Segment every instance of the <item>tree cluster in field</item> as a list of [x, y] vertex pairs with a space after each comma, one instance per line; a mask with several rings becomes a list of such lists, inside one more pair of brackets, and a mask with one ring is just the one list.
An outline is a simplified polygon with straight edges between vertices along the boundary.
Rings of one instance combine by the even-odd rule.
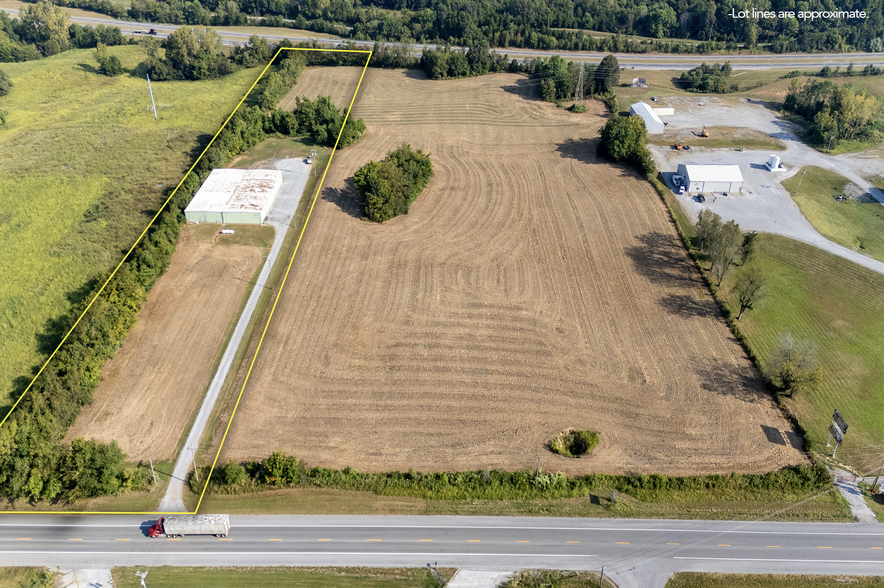
[[4, 12], [0, 11], [0, 62], [21, 62], [54, 55], [73, 48], [95, 48], [99, 43], [109, 46], [125, 44], [131, 42], [122, 35], [120, 28], [101, 25], [94, 27], [70, 24], [68, 15], [58, 6], [44, 1], [23, 8], [17, 19], [12, 19]]
[[589, 430], [571, 430], [560, 434], [550, 441], [550, 449], [554, 452], [558, 454], [570, 457], [578, 457], [591, 453], [598, 444], [600, 440], [599, 433]]
[[296, 122], [298, 131], [302, 134], [309, 134], [318, 143], [325, 146], [332, 147], [337, 143], [338, 148], [343, 148], [349, 145], [361, 137], [366, 128], [364, 121], [360, 119], [347, 118], [346, 126], [341, 130], [346, 113], [341, 111], [331, 103], [330, 97], [320, 96], [314, 101], [306, 98], [296, 97], [296, 107], [292, 113], [292, 117], [284, 122], [286, 128], [292, 128]]
[[374, 222], [383, 222], [402, 214], [407, 214], [413, 202], [426, 186], [433, 174], [433, 170], [429, 154], [424, 154], [422, 150], [415, 150], [408, 144], [403, 144], [397, 149], [389, 153], [382, 162], [371, 161], [354, 173], [354, 182], [361, 196], [366, 216]]
[[123, 74], [123, 69], [122, 64], [118, 57], [109, 53], [105, 45], [100, 42], [93, 54], [99, 66], [100, 73], [109, 77], [113, 77]]
[[[417, 471], [377, 473], [360, 473], [349, 467], [341, 470], [305, 466], [304, 462], [282, 452], [276, 452], [265, 460], [240, 463], [229, 461], [213, 472], [206, 488], [206, 494], [237, 494], [282, 488], [301, 488], [320, 487], [373, 492], [380, 495], [415, 497], [434, 500], [494, 500], [571, 498], [588, 496], [602, 488], [609, 488], [644, 501], [653, 500], [660, 492], [679, 491], [719, 491], [740, 492], [750, 496], [774, 493], [779, 497], [796, 498], [831, 487], [831, 479], [825, 466], [792, 466], [764, 474], [742, 474], [671, 477], [659, 474], [614, 475], [594, 474], [569, 478], [560, 472], [523, 471], [511, 472], [500, 470], [426, 473]], [[201, 493], [211, 467], [199, 467], [199, 483], [193, 471], [188, 476], [189, 488], [196, 493]]]
[[791, 396], [808, 392], [823, 381], [823, 371], [819, 363], [817, 345], [810, 340], [798, 340], [788, 330], [779, 334], [777, 345], [770, 357], [765, 367], [765, 374], [781, 393]]
[[[407, 39], [424, 44], [452, 44], [466, 46], [482, 41], [496, 47], [613, 52], [655, 52], [708, 54], [745, 48], [757, 51], [785, 52], [858, 51], [884, 52], [884, 21], [881, 7], [861, 0], [848, 0], [837, 7], [842, 11], [866, 10], [866, 19], [817, 18], [809, 21], [792, 18], [733, 19], [733, 3], [720, 0], [700, 0], [687, 4], [678, 0], [661, 0], [650, 5], [642, 0], [627, 0], [613, 4], [604, 0], [538, 0], [527, 6], [504, 0], [478, 0], [467, 5], [457, 0], [419, 0], [406, 6], [398, 0], [373, 0], [361, 3], [348, 0], [133, 0], [124, 15], [121, 7], [104, 0], [58, 0], [58, 3], [96, 11], [131, 20], [202, 26], [258, 25], [313, 30], [362, 40], [395, 41]], [[772, 0], [763, 9], [775, 12], [796, 10], [793, 0]], [[614, 32], [614, 36], [592, 37], [588, 31]], [[826, 10], [819, 2], [807, 9]], [[650, 38], [641, 41], [630, 38], [632, 34]]]
[[732, 71], [731, 64], [727, 62], [720, 66], [716, 64], [710, 66], [704, 63], [697, 67], [681, 74], [679, 78], [687, 91], [705, 93], [714, 93], [718, 94], [736, 92], [740, 91], [739, 84], [730, 84], [729, 81]]
[[840, 140], [874, 142], [880, 142], [884, 136], [884, 124], [879, 119], [882, 113], [882, 102], [880, 98], [853, 88], [850, 84], [840, 86], [828, 80], [807, 80], [801, 85], [798, 78], [793, 78], [784, 103], [784, 110], [802, 118], [807, 128], [806, 137], [809, 143], [819, 148], [835, 148]]
[[642, 172], [647, 177], [652, 177], [656, 172], [656, 166], [647, 147], [648, 135], [646, 126], [643, 119], [638, 116], [612, 116], [600, 131], [600, 138], [597, 148], [597, 154], [609, 160], [630, 165]]

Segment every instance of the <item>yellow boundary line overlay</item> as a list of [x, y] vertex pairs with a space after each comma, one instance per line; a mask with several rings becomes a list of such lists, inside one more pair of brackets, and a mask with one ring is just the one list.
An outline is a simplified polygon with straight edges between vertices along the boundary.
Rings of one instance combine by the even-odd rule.
[[335, 154], [342, 133], [348, 119], [372, 55], [374, 50], [315, 48], [291, 47], [280, 47], [221, 126], [141, 233], [55, 349], [1, 421], [0, 428], [6, 422], [14, 410], [29, 392], [36, 381], [107, 286], [144, 237], [220, 134], [280, 54], [284, 51], [309, 51], [368, 54], [363, 70], [321, 179], [316, 191], [294, 250], [291, 257], [254, 356], [252, 360], [223, 437], [195, 510], [191, 512], [131, 511], [28, 511], [0, 510], [0, 515], [12, 514], [81, 515], [85, 514], [108, 515], [154, 515], [197, 514], [210, 479], [216, 465], [234, 417], [274, 312], [305, 231], [328, 170]]

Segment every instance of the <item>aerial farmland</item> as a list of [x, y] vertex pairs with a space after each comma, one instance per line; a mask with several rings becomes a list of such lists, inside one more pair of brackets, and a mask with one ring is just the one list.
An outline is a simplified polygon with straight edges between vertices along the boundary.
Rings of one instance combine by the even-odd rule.
[[[360, 142], [336, 154], [221, 455], [222, 459], [259, 459], [278, 449], [296, 455], [309, 465], [353, 467], [363, 471], [505, 469], [544, 468], [568, 473], [653, 471], [668, 474], [759, 472], [806, 462], [799, 441], [725, 323], [652, 187], [635, 173], [596, 158], [594, 145], [605, 118], [601, 103], [587, 102], [588, 112], [578, 116], [533, 99], [537, 90], [523, 76], [500, 74], [456, 81], [429, 81], [414, 72], [368, 70], [353, 111], [369, 128]], [[363, 220], [352, 173], [370, 160], [378, 160], [405, 141], [431, 154], [436, 175], [407, 215], [380, 225]], [[545, 445], [557, 434], [569, 428], [598, 430], [602, 438], [592, 457], [576, 460], [551, 454]], [[334, 76], [356, 81], [356, 68], [307, 69], [298, 84], [299, 95], [327, 92]], [[784, 442], [771, 442], [770, 431], [779, 432]]]

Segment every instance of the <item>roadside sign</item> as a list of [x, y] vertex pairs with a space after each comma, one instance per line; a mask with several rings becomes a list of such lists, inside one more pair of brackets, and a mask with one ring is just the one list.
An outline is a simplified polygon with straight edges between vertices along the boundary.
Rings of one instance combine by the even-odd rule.
[[835, 440], [838, 446], [841, 446], [843, 442], [843, 436], [841, 431], [837, 424], [833, 421], [830, 425], [829, 429], [830, 433]]
[[837, 409], [834, 410], [833, 419], [838, 426], [843, 434], [846, 434], [848, 427], [847, 423], [844, 420]]

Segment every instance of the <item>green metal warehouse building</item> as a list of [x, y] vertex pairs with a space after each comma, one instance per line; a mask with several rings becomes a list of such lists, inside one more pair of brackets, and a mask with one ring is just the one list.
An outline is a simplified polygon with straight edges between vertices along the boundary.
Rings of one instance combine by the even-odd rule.
[[199, 223], [240, 224], [262, 224], [266, 218], [280, 189], [282, 182], [282, 173], [278, 170], [215, 169], [210, 174], [186, 208], [185, 215], [188, 222]]

